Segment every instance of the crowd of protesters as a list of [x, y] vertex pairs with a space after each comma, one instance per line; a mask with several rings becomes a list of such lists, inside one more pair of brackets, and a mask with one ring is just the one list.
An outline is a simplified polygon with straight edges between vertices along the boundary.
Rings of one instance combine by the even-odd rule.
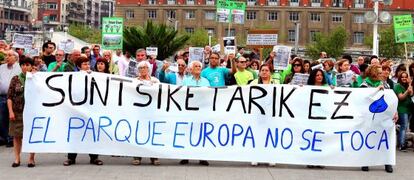
[[[399, 151], [407, 151], [405, 135], [414, 123], [412, 119], [413, 105], [413, 87], [414, 64], [395, 64], [391, 59], [381, 59], [376, 56], [365, 57], [361, 56], [354, 60], [350, 55], [344, 55], [338, 59], [329, 58], [325, 52], [321, 52], [319, 60], [305, 60], [295, 55], [290, 56], [288, 66], [282, 70], [274, 69], [275, 52], [271, 52], [269, 56], [262, 62], [259, 61], [260, 57], [257, 50], [247, 54], [242, 47], [235, 53], [231, 53], [224, 56], [217, 52], [213, 52], [209, 46], [204, 47], [203, 61], [190, 61], [188, 49], [180, 50], [170, 60], [157, 60], [155, 56], [147, 56], [145, 49], [137, 49], [134, 55], [129, 52], [102, 50], [99, 45], [94, 45], [80, 49], [75, 49], [66, 54], [63, 50], [56, 50], [56, 44], [52, 42], [46, 42], [42, 47], [42, 53], [38, 56], [30, 57], [24, 53], [24, 49], [18, 48], [12, 48], [4, 41], [0, 41], [0, 53], [4, 53], [5, 59], [0, 66], [0, 144], [9, 147], [14, 147], [15, 160], [11, 167], [19, 167], [22, 142], [23, 128], [24, 84], [27, 72], [76, 72], [80, 71], [113, 74], [134, 78], [147, 85], [162, 83], [190, 86], [201, 86], [218, 87], [234, 85], [238, 86], [264, 84], [292, 84], [297, 74], [308, 74], [307, 83], [300, 85], [325, 86], [333, 88], [338, 87], [393, 89], [398, 97], [398, 113], [393, 120], [399, 123], [398, 146]], [[69, 166], [76, 163], [77, 154], [69, 153], [68, 158], [63, 164]], [[352, 76], [352, 81], [339, 84], [338, 74], [346, 74]], [[90, 164], [104, 165], [97, 154], [90, 154]], [[28, 167], [35, 167], [34, 153], [31, 153], [28, 162]], [[149, 159], [154, 166], [162, 164], [158, 158], [154, 157]], [[142, 157], [133, 157], [132, 165], [140, 165]], [[386, 165], [384, 169], [388, 172], [393, 172], [392, 165]], [[200, 160], [200, 165], [209, 165], [208, 161]], [[181, 160], [179, 164], [188, 164], [189, 160]], [[368, 171], [369, 167], [362, 167], [362, 171]], [[252, 166], [257, 166], [258, 162], [252, 162]], [[308, 166], [310, 168], [321, 167], [323, 166]]]

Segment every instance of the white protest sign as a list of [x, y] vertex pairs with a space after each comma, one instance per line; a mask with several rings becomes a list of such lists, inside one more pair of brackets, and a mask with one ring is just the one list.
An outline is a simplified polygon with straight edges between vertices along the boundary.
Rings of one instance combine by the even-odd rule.
[[295, 85], [306, 85], [309, 78], [309, 74], [297, 73], [295, 73], [290, 83], [290, 84]]
[[22, 34], [14, 33], [13, 38], [13, 48], [17, 48], [32, 49], [34, 38], [34, 36], [32, 35], [26, 34]]
[[72, 49], [73, 51], [75, 44], [73, 43], [75, 42], [69, 39], [66, 40], [62, 40], [59, 44], [58, 49], [62, 50], [67, 54], [68, 54], [72, 53]]
[[311, 67], [312, 70], [319, 69], [323, 70], [323, 64], [317, 64], [319, 65], [315, 65]]
[[354, 75], [354, 73], [353, 72], [349, 70], [349, 71], [342, 73], [337, 73], [336, 76], [336, 86], [341, 87], [351, 87], [353, 81], [352, 78]]
[[26, 51], [28, 52], [26, 54], [30, 56], [30, 57], [39, 56], [40, 55], [39, 51], [40, 52], [38, 48], [32, 48]]
[[395, 164], [395, 126], [391, 119], [397, 111], [398, 99], [392, 90], [379, 91], [375, 88], [334, 88], [315, 86], [269, 85], [249, 86], [230, 86], [226, 88], [191, 87], [162, 84], [155, 84], [151, 86], [143, 86], [137, 79], [107, 74], [75, 72], [71, 73], [43, 73], [39, 72], [27, 77], [25, 92], [23, 152], [48, 153], [90, 153], [94, 154], [151, 157], [174, 159], [194, 159], [253, 162], [267, 162], [289, 164], [337, 166], [352, 166], [357, 167], [390, 164]]
[[226, 55], [228, 54], [232, 54], [230, 53], [236, 54], [236, 48], [235, 37], [223, 37], [224, 51], [224, 52]]
[[220, 44], [217, 44], [212, 47], [212, 52], [220, 52], [220, 48], [221, 48]]
[[273, 60], [273, 65], [275, 70], [283, 70], [287, 69], [287, 68], [289, 64], [289, 60], [291, 52], [292, 47], [286, 46], [285, 46], [278, 45], [273, 47], [273, 52], [275, 52], [275, 56]]
[[196, 61], [203, 62], [204, 50], [204, 48], [200, 47], [190, 47], [189, 50], [189, 62]]
[[236, 46], [225, 46], [224, 51], [226, 55], [231, 54], [236, 54]]
[[149, 56], [156, 56], [154, 57], [158, 56], [158, 48], [156, 47], [147, 47], [146, 50], [146, 54]]
[[279, 34], [248, 34], [247, 37], [246, 45], [256, 45], [260, 46], [271, 45], [277, 45], [278, 35]]

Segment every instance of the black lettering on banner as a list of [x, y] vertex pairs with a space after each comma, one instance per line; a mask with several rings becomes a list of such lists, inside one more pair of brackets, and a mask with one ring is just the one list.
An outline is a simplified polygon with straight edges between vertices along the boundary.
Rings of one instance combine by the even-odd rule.
[[42, 105], [46, 107], [50, 107], [57, 106], [63, 103], [65, 98], [65, 94], [63, 89], [54, 87], [50, 85], [50, 80], [52, 80], [52, 79], [57, 77], [61, 77], [64, 75], [62, 74], [56, 74], [52, 75], [46, 78], [45, 82], [48, 88], [52, 90], [53, 91], [59, 92], [61, 95], [61, 100], [59, 102], [51, 103], [42, 103]]
[[288, 99], [296, 89], [296, 87], [292, 88], [292, 89], [286, 97], [284, 97], [284, 88], [282, 85], [280, 100], [280, 106], [279, 113], [279, 117], [282, 117], [282, 113], [283, 107], [284, 106], [288, 112], [290, 116], [290, 117], [294, 118], [294, 115], [290, 109], [287, 105], [286, 102]]
[[[265, 113], [264, 109], [254, 100], [259, 99], [265, 97], [267, 95], [267, 91], [263, 88], [259, 86], [250, 86], [249, 99], [248, 113], [251, 114], [252, 106], [252, 104], [255, 104], [256, 106], [260, 111], [262, 115], [265, 115]], [[257, 89], [257, 90], [261, 91], [262, 94], [261, 95], [256, 97], [252, 97], [252, 93], [253, 89]]]
[[276, 115], [276, 101], [277, 93], [277, 89], [274, 85], [273, 90], [273, 94], [272, 109], [272, 117], [275, 117]]
[[[246, 114], [246, 109], [245, 104], [243, 99], [242, 88], [239, 86], [238, 86], [235, 91], [226, 110], [228, 113], [233, 103], [233, 101], [238, 100], [242, 101], [241, 102], [242, 107], [245, 114]], [[236, 97], [237, 93], [239, 96], [240, 97]]]
[[145, 103], [138, 103], [136, 102], [132, 104], [135, 106], [141, 107], [145, 107], [147, 106], [151, 103], [152, 99], [151, 95], [148, 93], [140, 91], [140, 87], [142, 86], [146, 86], [143, 84], [138, 84], [136, 88], [136, 91], [141, 95], [148, 96], [148, 101]]
[[99, 89], [95, 79], [96, 78], [92, 77], [91, 82], [91, 87], [90, 92], [91, 96], [90, 101], [90, 105], [93, 105], [94, 93], [94, 91], [95, 87], [97, 91], [100, 99], [104, 106], [108, 105], [107, 104], [108, 95], [109, 89], [109, 77], [106, 78], [106, 87], [105, 96], [106, 97], [102, 98], [102, 95]]
[[157, 108], [160, 109], [161, 108], [161, 104], [162, 92], [162, 84], [159, 84], [158, 98], [157, 101]]
[[190, 107], [189, 104], [189, 99], [194, 97], [194, 94], [190, 93], [190, 88], [192, 87], [188, 86], [187, 85], [186, 98], [185, 105], [185, 109], [188, 110], [194, 111], [199, 110], [199, 107]]
[[213, 101], [213, 111], [217, 110], [216, 109], [216, 102], [217, 98], [218, 88], [216, 87], [217, 88], [213, 88], [215, 89]]
[[328, 90], [318, 89], [312, 89], [310, 95], [310, 102], [309, 106], [308, 119], [322, 120], [327, 119], [326, 117], [318, 116], [312, 116], [312, 108], [313, 106], [317, 106], [320, 107], [321, 105], [321, 103], [313, 103], [314, 92], [315, 93], [323, 94], [327, 94], [329, 93]]
[[346, 101], [349, 96], [352, 92], [353, 91], [334, 91], [335, 94], [345, 94], [345, 95], [344, 99], [340, 102], [334, 102], [334, 105], [337, 105], [337, 107], [331, 117], [331, 119], [352, 119], [355, 117], [351, 116], [336, 116], [336, 115], [341, 107], [343, 106], [347, 106], [349, 105]]
[[127, 82], [131, 83], [132, 81], [132, 80], [121, 78], [116, 77], [112, 77], [111, 80], [118, 81], [120, 82], [119, 87], [118, 103], [118, 106], [122, 106], [122, 98], [123, 86], [123, 82]]
[[170, 101], [173, 101], [174, 103], [177, 107], [179, 111], [181, 111], [181, 107], [180, 106], [175, 100], [172, 96], [182, 88], [182, 86], [178, 86], [175, 90], [171, 92], [170, 85], [168, 85], [167, 103], [167, 106], [166, 111], [168, 112], [170, 108]]
[[72, 93], [72, 84], [73, 74], [70, 74], [69, 77], [69, 99], [71, 104], [75, 106], [79, 106], [85, 104], [87, 100], [88, 94], [88, 77], [86, 74], [85, 77], [84, 94], [84, 99], [82, 101], [76, 102], [73, 100]]

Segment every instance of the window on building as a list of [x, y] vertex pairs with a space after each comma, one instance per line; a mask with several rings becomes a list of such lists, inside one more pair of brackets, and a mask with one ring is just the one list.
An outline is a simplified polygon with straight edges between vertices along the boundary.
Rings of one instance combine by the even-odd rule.
[[364, 0], [354, 0], [354, 4], [355, 8], [364, 8]]
[[321, 3], [321, 0], [312, 0], [311, 3]]
[[[230, 36], [235, 36], [235, 29], [231, 28], [233, 29], [230, 29]], [[225, 36], [229, 35], [228, 34], [228, 28], [226, 28], [225, 31]]]
[[134, 17], [134, 10], [126, 10], [125, 12], [126, 14], [125, 15], [126, 19], [133, 19]]
[[50, 15], [49, 17], [49, 21], [57, 21], [57, 15]]
[[354, 32], [353, 36], [353, 40], [354, 44], [363, 44], [364, 40], [364, 32]]
[[290, 0], [289, 2], [291, 3], [289, 3], [291, 7], [298, 7], [299, 5], [299, 0]]
[[341, 14], [332, 14], [332, 21], [335, 22], [342, 22], [343, 20], [343, 15]]
[[214, 20], [215, 18], [215, 11], [205, 11], [205, 19], [208, 20]]
[[247, 11], [246, 14], [246, 19], [249, 20], [255, 20], [256, 18], [256, 11]]
[[278, 5], [278, 1], [280, 0], [268, 0], [268, 5], [273, 6], [277, 6]]
[[167, 19], [175, 19], [176, 18], [176, 14], [175, 10], [168, 10], [167, 9], [166, 14]]
[[186, 1], [187, 5], [194, 5], [195, 4], [194, 0], [188, 0]]
[[320, 31], [312, 30], [310, 32], [310, 42], [315, 42], [316, 41], [316, 37], [318, 33], [319, 35]]
[[252, 6], [256, 5], [256, 0], [247, 0], [247, 4], [248, 6]]
[[57, 3], [53, 2], [47, 2], [46, 5], [46, 9], [50, 9], [57, 10], [58, 8]]
[[292, 21], [299, 21], [299, 12], [289, 12], [289, 20]]
[[167, 0], [167, 4], [170, 5], [175, 5], [176, 4], [175, 0]]
[[343, 0], [332, 0], [332, 7], [343, 7]]
[[194, 28], [190, 27], [186, 27], [185, 30], [187, 33], [194, 33]]
[[156, 0], [148, 0], [148, 4], [151, 5], [155, 5], [156, 4]]
[[205, 28], [205, 30], [206, 30], [208, 34], [214, 35], [215, 33], [215, 28]]
[[155, 10], [148, 10], [148, 19], [156, 19], [157, 17], [157, 11]]
[[295, 30], [288, 30], [288, 41], [291, 42], [295, 42], [296, 36]]
[[353, 17], [353, 22], [359, 24], [365, 23], [364, 22], [364, 15], [362, 14], [354, 14]]
[[206, 0], [206, 5], [214, 5], [215, 4], [215, 0]]
[[186, 19], [195, 19], [195, 11], [193, 10], [187, 10], [185, 16]]
[[321, 20], [321, 14], [319, 13], [311, 13], [310, 20], [314, 22], [320, 22]]
[[271, 21], [276, 21], [278, 17], [277, 15], [279, 14], [275, 11], [271, 11], [269, 12], [268, 13], [268, 20]]

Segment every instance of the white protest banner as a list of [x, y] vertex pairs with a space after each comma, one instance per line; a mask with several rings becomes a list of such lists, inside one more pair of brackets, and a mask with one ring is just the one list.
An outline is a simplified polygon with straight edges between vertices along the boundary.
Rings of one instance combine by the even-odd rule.
[[317, 64], [319, 65], [315, 65], [311, 67], [311, 70], [319, 69], [323, 70], [323, 64]]
[[190, 47], [189, 50], [189, 62], [196, 61], [203, 62], [204, 50], [204, 48], [200, 47]]
[[295, 73], [290, 83], [290, 84], [295, 85], [306, 85], [309, 78], [309, 74], [297, 73]]
[[249, 45], [257, 45], [261, 46], [270, 45], [277, 45], [278, 35], [279, 34], [248, 34], [246, 44]]
[[156, 47], [146, 47], [146, 54], [149, 56], [153, 56], [157, 57], [158, 55], [158, 48]]
[[230, 86], [226, 88], [191, 87], [162, 84], [151, 86], [144, 86], [136, 79], [107, 74], [78, 72], [68, 73], [39, 73], [28, 74], [25, 86], [25, 94], [23, 151], [39, 153], [84, 153], [181, 159], [193, 159], [256, 162], [267, 162], [289, 164], [340, 166], [363, 166], [395, 164], [395, 127], [392, 119], [397, 110], [398, 99], [392, 90], [379, 90], [375, 88], [334, 88], [314, 86], [272, 85], [248, 86]]
[[32, 49], [33, 45], [34, 37], [33, 35], [26, 34], [22, 34], [14, 33], [13, 38], [13, 48], [17, 48]]
[[223, 37], [224, 53], [227, 54], [233, 53], [234, 55], [236, 52], [236, 46], [235, 37]]
[[62, 40], [59, 44], [58, 49], [62, 50], [67, 54], [68, 54], [72, 53], [72, 49], [73, 50], [75, 46], [74, 41], [73, 41], [69, 39], [65, 40]]
[[231, 54], [236, 54], [236, 46], [225, 46], [224, 51], [224, 52], [226, 55]]
[[273, 52], [275, 52], [275, 56], [273, 60], [273, 65], [275, 70], [283, 70], [287, 69], [287, 68], [289, 64], [289, 60], [291, 52], [292, 47], [286, 46], [278, 45], [273, 47]]

